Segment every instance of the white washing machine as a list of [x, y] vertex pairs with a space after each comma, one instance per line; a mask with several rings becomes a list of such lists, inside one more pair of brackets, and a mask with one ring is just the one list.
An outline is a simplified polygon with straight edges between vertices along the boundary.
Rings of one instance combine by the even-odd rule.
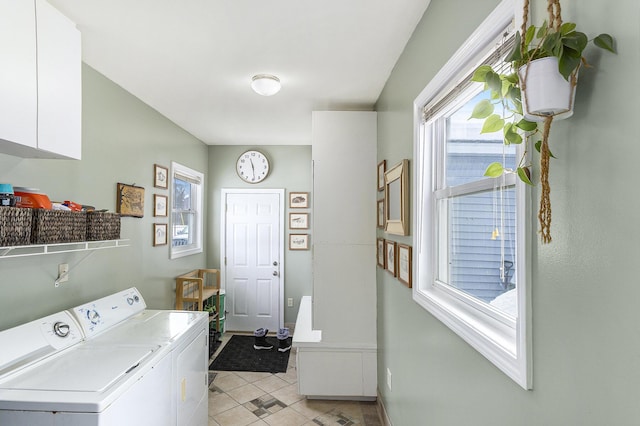
[[0, 425], [52, 425], [79, 426], [128, 425], [207, 426], [207, 395], [208, 313], [194, 312], [147, 310], [141, 295], [134, 287], [95, 301], [4, 331], [0, 333], [0, 419]]

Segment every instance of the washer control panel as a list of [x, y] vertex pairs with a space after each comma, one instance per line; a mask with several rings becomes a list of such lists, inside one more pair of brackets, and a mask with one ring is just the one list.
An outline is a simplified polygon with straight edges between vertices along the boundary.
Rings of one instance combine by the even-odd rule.
[[139, 313], [146, 309], [146, 305], [139, 291], [134, 287], [76, 307], [72, 311], [80, 324], [87, 338], [90, 338], [102, 332], [126, 319]]

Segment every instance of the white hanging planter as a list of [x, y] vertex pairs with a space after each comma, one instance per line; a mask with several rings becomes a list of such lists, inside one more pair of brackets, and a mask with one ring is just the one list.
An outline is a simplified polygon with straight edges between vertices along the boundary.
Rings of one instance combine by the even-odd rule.
[[[530, 121], [540, 122], [549, 116], [554, 116], [554, 120], [566, 119], [573, 115], [573, 110], [575, 94], [575, 83], [577, 76], [572, 76], [569, 81], [565, 80], [558, 70], [558, 59], [553, 56], [532, 61], [519, 68], [518, 73], [521, 90], [524, 118]], [[574, 80], [574, 84], [572, 84], [570, 80]]]

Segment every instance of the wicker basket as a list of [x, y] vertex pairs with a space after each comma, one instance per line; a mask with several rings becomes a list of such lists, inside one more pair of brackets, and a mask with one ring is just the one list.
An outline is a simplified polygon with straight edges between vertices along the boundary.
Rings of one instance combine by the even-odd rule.
[[88, 241], [95, 241], [119, 239], [121, 227], [120, 214], [116, 213], [98, 212], [89, 212], [86, 217], [87, 223], [87, 232], [86, 237]]
[[31, 236], [31, 244], [45, 244], [75, 242], [86, 241], [87, 228], [86, 213], [84, 212], [63, 211], [39, 209], [33, 209], [33, 220]]
[[32, 209], [9, 207], [0, 207], [0, 246], [4, 247], [30, 244], [32, 229]]

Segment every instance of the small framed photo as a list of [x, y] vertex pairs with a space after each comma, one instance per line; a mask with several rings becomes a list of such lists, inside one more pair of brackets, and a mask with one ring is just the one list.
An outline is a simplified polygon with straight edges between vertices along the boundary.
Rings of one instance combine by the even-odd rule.
[[385, 254], [386, 270], [394, 276], [397, 276], [397, 258], [396, 251], [397, 245], [395, 241], [385, 240]]
[[163, 195], [154, 194], [154, 217], [165, 217], [168, 215], [167, 208], [168, 197]]
[[398, 261], [397, 265], [398, 273], [397, 275], [399, 280], [400, 281], [405, 284], [408, 288], [412, 288], [412, 249], [410, 246], [402, 244], [398, 244], [397, 249], [397, 253]]
[[289, 192], [289, 208], [309, 208], [309, 192]]
[[378, 184], [378, 191], [383, 191], [385, 188], [385, 178], [386, 164], [386, 160], [381, 160], [383, 161], [378, 164], [377, 170]]
[[309, 234], [289, 234], [289, 250], [309, 250]]
[[154, 164], [154, 187], [164, 189], [168, 189], [168, 168], [161, 166], [157, 164]]
[[153, 226], [153, 246], [159, 246], [166, 245], [168, 240], [167, 239], [167, 229], [168, 225], [164, 224], [154, 223]]
[[385, 241], [383, 238], [378, 238], [377, 241], [377, 265], [384, 269], [385, 269], [386, 265]]
[[379, 228], [384, 229], [385, 223], [385, 200], [384, 198], [377, 201], [377, 228]]
[[309, 213], [289, 213], [289, 229], [309, 229]]
[[122, 183], [117, 183], [117, 189], [116, 212], [119, 213], [123, 216], [128, 216], [142, 218], [144, 215], [144, 195], [145, 191], [143, 187], [139, 187]]

